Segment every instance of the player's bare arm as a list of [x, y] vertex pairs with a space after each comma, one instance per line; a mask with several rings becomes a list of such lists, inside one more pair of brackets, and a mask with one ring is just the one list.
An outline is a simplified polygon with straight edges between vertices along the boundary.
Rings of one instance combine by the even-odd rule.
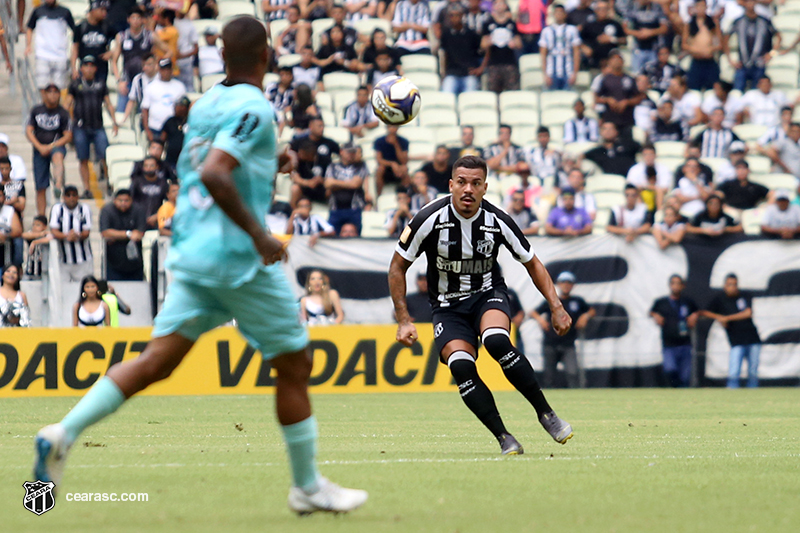
[[556, 333], [561, 336], [565, 335], [569, 330], [572, 324], [572, 320], [566, 311], [557, 295], [552, 279], [544, 266], [535, 255], [532, 260], [524, 264], [534, 284], [549, 304], [551, 311], [551, 322]]
[[418, 338], [416, 328], [412, 322], [407, 309], [406, 300], [406, 275], [408, 268], [413, 264], [402, 257], [397, 253], [394, 253], [390, 266], [388, 277], [390, 292], [394, 306], [396, 319], [398, 323], [398, 328], [396, 338], [398, 341], [407, 346], [411, 346]]
[[269, 265], [282, 259], [285, 255], [285, 251], [281, 242], [269, 235], [245, 205], [234, 182], [232, 172], [240, 163], [233, 157], [220, 149], [212, 149], [206, 158], [201, 176], [201, 180], [214, 200], [228, 217], [248, 234], [252, 239], [265, 264]]

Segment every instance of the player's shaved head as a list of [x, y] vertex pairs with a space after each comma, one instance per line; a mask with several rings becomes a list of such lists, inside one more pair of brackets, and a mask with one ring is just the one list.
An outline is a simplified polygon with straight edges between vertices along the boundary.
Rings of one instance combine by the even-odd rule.
[[267, 57], [267, 33], [262, 23], [251, 16], [241, 16], [233, 19], [224, 26], [222, 32], [223, 49], [222, 53], [229, 73], [247, 73], [261, 64], [266, 65]]

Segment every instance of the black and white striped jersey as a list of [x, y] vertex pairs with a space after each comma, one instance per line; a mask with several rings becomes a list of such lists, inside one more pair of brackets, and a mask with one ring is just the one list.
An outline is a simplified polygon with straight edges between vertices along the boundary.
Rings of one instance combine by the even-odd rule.
[[[79, 203], [72, 211], [62, 202], [52, 206], [49, 226], [67, 234], [73, 230], [79, 234], [86, 230], [92, 230], [91, 211], [87, 204]], [[63, 240], [59, 241], [60, 255], [61, 262], [67, 264], [77, 264], [93, 260], [90, 243], [87, 239], [73, 242]]]
[[451, 194], [430, 203], [417, 213], [401, 235], [395, 250], [404, 259], [412, 262], [424, 252], [428, 260], [427, 274], [430, 300], [434, 308], [450, 306], [477, 293], [506, 287], [496, 260], [501, 246], [505, 246], [516, 260], [525, 263], [534, 258], [534, 252], [530, 244], [517, 225], [506, 212], [484, 199], [478, 212], [471, 218], [467, 219], [458, 214], [452, 204]]

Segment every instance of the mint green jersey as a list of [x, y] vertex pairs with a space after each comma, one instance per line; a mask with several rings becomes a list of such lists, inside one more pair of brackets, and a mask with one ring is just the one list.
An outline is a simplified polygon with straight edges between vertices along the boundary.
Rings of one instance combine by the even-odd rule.
[[200, 178], [204, 162], [211, 148], [222, 150], [237, 160], [240, 165], [232, 172], [235, 184], [245, 204], [255, 218], [263, 224], [272, 199], [274, 178], [277, 168], [276, 152], [277, 138], [274, 109], [259, 89], [249, 84], [228, 85], [218, 84], [205, 93], [191, 108], [187, 123], [183, 148], [177, 166], [180, 188], [172, 227], [173, 237], [166, 264], [177, 279], [209, 287], [238, 287], [252, 279], [263, 264], [250, 236], [232, 221], [213, 200]]

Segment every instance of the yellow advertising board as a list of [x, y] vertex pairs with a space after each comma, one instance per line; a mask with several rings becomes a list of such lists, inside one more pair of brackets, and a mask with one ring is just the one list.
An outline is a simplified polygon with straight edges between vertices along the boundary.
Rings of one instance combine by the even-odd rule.
[[[4, 328], [0, 344], [0, 397], [82, 396], [112, 365], [139, 356], [150, 337], [150, 328], [128, 328], [46, 329]], [[311, 328], [310, 333], [314, 362], [311, 380], [311, 393], [418, 392], [456, 390], [447, 368], [440, 363], [433, 342], [433, 332], [430, 323], [418, 326], [419, 341], [409, 348], [395, 341], [396, 326], [377, 326], [345, 325]], [[274, 371], [233, 327], [223, 327], [204, 335], [169, 379], [154, 385], [141, 394], [153, 395], [253, 394], [270, 393], [274, 390]], [[480, 374], [492, 390], [512, 390], [498, 364], [483, 350], [478, 363]]]

